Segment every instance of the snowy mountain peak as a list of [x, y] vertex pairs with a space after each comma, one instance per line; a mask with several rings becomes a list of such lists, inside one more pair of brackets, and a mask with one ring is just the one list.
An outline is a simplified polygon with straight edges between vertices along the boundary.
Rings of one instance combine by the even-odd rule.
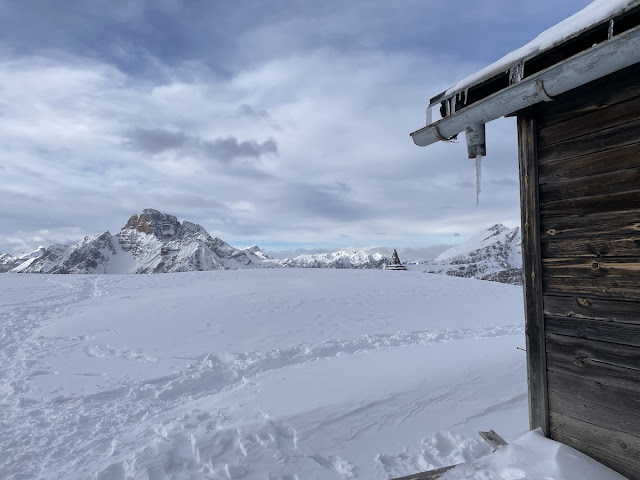
[[253, 245], [244, 249], [244, 251], [245, 251], [265, 260], [268, 260], [272, 258], [268, 256], [268, 255], [261, 251], [261, 250], [257, 245]]
[[[513, 231], [502, 224], [496, 224], [474, 235], [466, 241], [460, 244], [450, 248], [441, 253], [434, 261], [438, 262], [453, 258], [460, 255], [464, 255], [487, 246], [495, 242], [500, 240], [501, 233]], [[519, 231], [519, 229], [517, 228], [512, 230]]]
[[511, 229], [501, 224], [497, 224], [473, 236], [468, 240], [443, 252], [433, 261], [427, 263], [430, 273], [444, 273], [448, 275], [498, 281], [506, 283], [520, 284], [522, 267], [520, 230], [518, 227]]
[[27, 260], [31, 258], [36, 258], [42, 256], [46, 250], [47, 249], [43, 246], [39, 246], [36, 250], [20, 256], [18, 258], [23, 260]]
[[[154, 209], [144, 209], [140, 215], [135, 214], [131, 216], [122, 230], [132, 229], [144, 234], [151, 234], [160, 239], [165, 239], [172, 238], [179, 233], [181, 225], [175, 216], [163, 213]], [[196, 227], [203, 228], [197, 225]]]
[[268, 257], [257, 245], [244, 249], [236, 249], [218, 237], [214, 238], [200, 225], [187, 221], [180, 222], [175, 215], [166, 214], [154, 209], [146, 208], [141, 213], [132, 215], [118, 234], [114, 235], [107, 231], [101, 234], [86, 237], [75, 245], [53, 245], [22, 257], [14, 257], [4, 254], [0, 256], [0, 273], [9, 271], [17, 273], [77, 273], [84, 274], [107, 273], [158, 273], [253, 268], [299, 267], [306, 268], [381, 268], [389, 262], [388, 258], [380, 254], [368, 254], [361, 250], [349, 249], [328, 254], [312, 255], [302, 255], [292, 259], [278, 260]]

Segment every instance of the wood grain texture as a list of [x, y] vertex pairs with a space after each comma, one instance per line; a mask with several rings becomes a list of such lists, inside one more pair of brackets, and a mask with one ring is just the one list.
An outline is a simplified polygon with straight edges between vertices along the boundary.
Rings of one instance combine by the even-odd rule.
[[539, 160], [540, 164], [545, 164], [556, 161], [565, 160], [599, 152], [603, 152], [614, 149], [638, 143], [640, 139], [640, 119], [632, 121], [606, 128], [587, 135], [557, 143], [546, 147], [540, 148], [538, 151]]
[[539, 180], [541, 184], [557, 181], [564, 181], [575, 178], [581, 178], [606, 173], [617, 170], [640, 167], [640, 139], [628, 145], [601, 152], [591, 153], [586, 153], [570, 159], [565, 159], [555, 162], [549, 162], [539, 167]]
[[609, 428], [635, 437], [640, 430], [640, 416], [628, 414], [621, 415], [620, 412], [611, 409], [606, 406], [599, 405], [595, 403], [583, 400], [578, 402], [573, 396], [549, 391], [549, 402], [550, 410], [569, 416], [577, 418], [588, 419], [588, 422], [601, 427]]
[[640, 64], [635, 64], [608, 76], [594, 81], [575, 89], [571, 90], [556, 97], [553, 102], [544, 103], [539, 106], [540, 119], [537, 129], [542, 130], [549, 127], [607, 107], [627, 100], [637, 95], [640, 75]]
[[622, 257], [593, 259], [584, 257], [562, 259], [543, 259], [542, 264], [544, 294], [562, 294], [617, 298], [626, 298], [632, 300], [640, 300], [640, 258], [626, 258]]
[[595, 259], [605, 257], [620, 257], [624, 256], [635, 257], [640, 256], [640, 233], [633, 235], [622, 235], [616, 236], [612, 235], [581, 238], [557, 239], [548, 239], [542, 240], [542, 252], [543, 258], [589, 257]]
[[601, 463], [631, 480], [636, 480], [640, 479], [640, 468], [637, 467], [637, 463], [633, 463], [624, 461], [613, 455], [612, 447], [601, 447], [582, 439], [578, 439], [557, 430], [551, 432], [550, 438], [576, 449], [595, 459]]
[[590, 111], [584, 112], [585, 105], [576, 104], [576, 108], [581, 110], [580, 114], [567, 117], [564, 121], [539, 129], [539, 144], [542, 149], [568, 140], [579, 138], [606, 128], [610, 128], [637, 119], [636, 113], [640, 105], [640, 97], [637, 88], [632, 87], [625, 91], [626, 95], [618, 95], [620, 103], [598, 105], [594, 104], [587, 105]]
[[580, 216], [558, 217], [548, 216], [541, 216], [541, 237], [542, 241], [548, 240], [581, 239], [586, 241], [604, 237], [619, 238], [640, 236], [640, 210], [618, 211], [613, 215], [609, 213], [592, 214], [587, 212]]
[[545, 315], [562, 316], [599, 320], [636, 324], [640, 324], [640, 302], [618, 300], [604, 299], [594, 297], [574, 296], [564, 296], [544, 295], [544, 309]]
[[[637, 119], [637, 113], [640, 108], [640, 93], [637, 88], [630, 88], [625, 91], [626, 95], [619, 95], [620, 103], [598, 105], [591, 102], [589, 113], [582, 110], [582, 114], [569, 117], [565, 121], [539, 130], [538, 143], [541, 148], [546, 147], [569, 140], [578, 138], [604, 129], [613, 127]], [[577, 104], [576, 108], [584, 108], [584, 104]]]
[[537, 145], [536, 140], [535, 107], [521, 112], [517, 118], [519, 146], [519, 162], [523, 265], [523, 280], [526, 326], [529, 406], [530, 424], [531, 428], [541, 428], [546, 436], [548, 433], [548, 416], [544, 322], [542, 298], [541, 255], [539, 217]]
[[636, 347], [573, 337], [548, 333], [546, 346], [548, 367], [550, 371], [554, 371], [568, 375], [575, 375], [581, 377], [586, 381], [598, 382], [604, 385], [613, 385], [640, 394], [640, 349]]
[[602, 195], [603, 193], [610, 194], [621, 193], [640, 189], [640, 167], [615, 170], [597, 175], [574, 178], [540, 185], [540, 203], [543, 204], [549, 202]]
[[[640, 396], [636, 391], [618, 386], [604, 385], [598, 382], [585, 380], [584, 376], [580, 376], [551, 370], [548, 374], [548, 382], [550, 391], [571, 396], [578, 402], [586, 401], [601, 405], [619, 413], [614, 412], [611, 414], [620, 415], [628, 413], [632, 415], [637, 415], [640, 411]], [[635, 436], [639, 436], [640, 432], [636, 432]], [[582, 419], [588, 422], [588, 419]]]
[[425, 472], [418, 473], [393, 479], [391, 480], [434, 480], [438, 479], [442, 475], [456, 466], [455, 464], [451, 466], [443, 467], [438, 469], [432, 470]]
[[[550, 333], [564, 335], [607, 342], [640, 347], [640, 324], [628, 324], [622, 323], [563, 316], [551, 316], [545, 315], [545, 332]], [[640, 349], [638, 353], [640, 356]]]
[[571, 437], [583, 439], [595, 447], [603, 450], [607, 450], [612, 456], [624, 463], [634, 462], [640, 464], [640, 438], [634, 435], [630, 435], [586, 422], [582, 419], [576, 418], [553, 411], [550, 413], [551, 431], [559, 431]]
[[587, 214], [612, 213], [637, 211], [640, 207], [640, 190], [627, 192], [608, 194], [603, 194], [589, 197], [575, 198], [550, 202], [541, 205], [540, 215], [544, 217], [558, 217], [579, 216]]

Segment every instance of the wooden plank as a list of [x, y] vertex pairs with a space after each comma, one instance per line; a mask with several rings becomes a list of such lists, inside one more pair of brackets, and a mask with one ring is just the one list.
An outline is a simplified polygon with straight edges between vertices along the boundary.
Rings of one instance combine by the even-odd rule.
[[555, 162], [549, 162], [539, 167], [539, 180], [541, 184], [557, 181], [561, 181], [573, 178], [582, 178], [587, 176], [596, 175], [622, 169], [640, 167], [640, 140], [627, 145], [606, 151], [580, 155], [571, 159], [566, 159]]
[[640, 468], [640, 438], [610, 429], [592, 424], [580, 419], [576, 418], [553, 411], [554, 412], [550, 412], [551, 431], [560, 432], [565, 435], [581, 440], [600, 450], [604, 450], [621, 463], [628, 463]]
[[603, 129], [593, 133], [538, 149], [539, 160], [540, 164], [569, 159], [592, 153], [608, 151], [613, 149], [638, 143], [640, 139], [640, 119], [634, 121], [628, 122], [608, 128]]
[[579, 138], [605, 128], [613, 127], [637, 119], [637, 113], [640, 109], [640, 88], [636, 86], [624, 92], [632, 96], [617, 104], [600, 106], [594, 103], [589, 104], [592, 111], [570, 118], [563, 122], [539, 130], [538, 139], [539, 147], [545, 147], [569, 140]]
[[592, 297], [562, 296], [544, 295], [544, 309], [545, 315], [563, 316], [627, 323], [636, 324], [640, 324], [640, 302], [604, 299]]
[[612, 194], [638, 190], [640, 185], [640, 167], [635, 168], [628, 168], [595, 175], [568, 179], [540, 185], [540, 204], [566, 199], [589, 197], [605, 194]]
[[636, 64], [624, 69], [564, 93], [555, 98], [553, 102], [542, 103], [539, 107], [540, 119], [538, 123], [539, 130], [552, 126], [602, 108], [622, 102], [637, 95], [640, 75], [640, 64]]
[[[640, 410], [640, 394], [636, 391], [616, 385], [604, 385], [600, 383], [586, 379], [584, 377], [551, 370], [548, 373], [548, 383], [550, 391], [571, 396], [577, 401], [589, 401], [616, 411], [622, 414], [628, 413], [632, 415], [637, 415]], [[640, 432], [636, 432], [637, 437]]]
[[[635, 346], [640, 347], [640, 324], [628, 324], [572, 317], [558, 317], [545, 315], [545, 331], [548, 333], [571, 336], [613, 343]], [[640, 349], [638, 352], [640, 356]]]
[[604, 385], [613, 385], [640, 394], [640, 349], [631, 346], [615, 344], [548, 333], [546, 346], [549, 371], [554, 371], [569, 375], [576, 375], [586, 380], [602, 383]]
[[625, 212], [634, 211], [640, 209], [640, 190], [637, 190], [628, 192], [609, 194], [548, 202], [540, 206], [540, 212], [541, 216], [552, 217], [563, 217], [584, 215], [586, 213], [594, 214], [612, 212]]
[[394, 480], [435, 480], [445, 473], [453, 468], [458, 465], [454, 465], [450, 466], [444, 467], [438, 469], [432, 470], [425, 472], [418, 473], [393, 479]]
[[604, 279], [594, 279], [548, 278], [544, 278], [544, 294], [561, 295], [574, 295], [589, 296], [605, 298], [626, 299], [636, 301], [640, 300], [640, 292], [636, 284], [630, 281], [624, 282], [609, 282]]
[[542, 428], [544, 434], [548, 436], [548, 413], [544, 322], [542, 296], [542, 284], [540, 256], [541, 249], [540, 244], [538, 187], [538, 170], [535, 113], [535, 107], [519, 112], [517, 119], [519, 146], [518, 156], [519, 164], [522, 244], [523, 260], [523, 278], [524, 286], [527, 351], [527, 361], [530, 428]]
[[549, 437], [555, 440], [582, 452], [606, 466], [630, 479], [640, 479], [640, 468], [633, 464], [623, 462], [612, 455], [610, 449], [598, 447], [588, 442], [585, 442], [565, 434], [558, 431], [553, 431]]
[[542, 241], [549, 239], [565, 239], [591, 237], [604, 237], [621, 238], [627, 236], [640, 236], [640, 210], [634, 210], [623, 212], [616, 212], [615, 216], [609, 213], [597, 214], [586, 213], [580, 216], [558, 217], [551, 217], [541, 216], [541, 237]]
[[569, 416], [576, 418], [581, 418], [588, 422], [601, 427], [609, 428], [635, 437], [640, 430], [640, 416], [620, 413], [607, 407], [583, 400], [577, 401], [570, 395], [566, 395], [555, 392], [549, 392], [549, 404], [550, 410]]
[[593, 235], [582, 238], [546, 239], [541, 241], [543, 258], [589, 257], [595, 259], [603, 257], [622, 257], [624, 256], [635, 257], [640, 255], [640, 231], [634, 235], [603, 236]]
[[577, 258], [557, 259], [543, 259], [542, 264], [544, 294], [593, 295], [600, 297], [627, 298], [633, 300], [640, 299], [640, 258], [607, 258], [593, 259], [582, 257]]
[[498, 449], [502, 446], [507, 445], [507, 442], [498, 434], [493, 430], [488, 431], [480, 431], [479, 434], [483, 440], [485, 440], [494, 450], [494, 451]]

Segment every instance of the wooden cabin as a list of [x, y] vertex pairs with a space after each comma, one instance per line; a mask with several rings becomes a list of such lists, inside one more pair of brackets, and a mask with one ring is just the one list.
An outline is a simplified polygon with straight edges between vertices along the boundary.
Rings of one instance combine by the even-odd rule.
[[411, 134], [414, 142], [421, 147], [465, 133], [470, 157], [486, 154], [484, 123], [503, 116], [517, 116], [519, 156], [530, 427], [541, 427], [546, 436], [574, 447], [629, 478], [640, 479], [640, 1], [598, 0], [576, 15], [552, 28], [530, 43], [432, 99], [430, 108], [439, 108], [442, 118]]

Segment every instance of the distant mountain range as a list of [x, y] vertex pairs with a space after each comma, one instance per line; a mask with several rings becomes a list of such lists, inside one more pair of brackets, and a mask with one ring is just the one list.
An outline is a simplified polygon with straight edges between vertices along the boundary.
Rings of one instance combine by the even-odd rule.
[[330, 254], [312, 255], [302, 255], [292, 259], [274, 259], [263, 253], [257, 245], [242, 250], [235, 248], [218, 238], [212, 238], [202, 226], [187, 221], [179, 222], [175, 216], [166, 214], [153, 209], [146, 209], [140, 214], [131, 216], [119, 233], [113, 235], [108, 232], [86, 237], [75, 245], [56, 244], [19, 257], [14, 257], [7, 254], [0, 254], [0, 272], [29, 273], [74, 274], [157, 273], [255, 268], [301, 267], [306, 268], [380, 268], [389, 262], [386, 256], [378, 254], [368, 254], [362, 251], [346, 250]]
[[[187, 221], [179, 222], [175, 216], [146, 208], [142, 213], [131, 216], [118, 234], [108, 232], [86, 237], [75, 245], [56, 244], [18, 257], [0, 253], [0, 273], [93, 274], [158, 273], [257, 268], [305, 268], [380, 269], [390, 263], [390, 257], [370, 250], [346, 249], [331, 253], [303, 254], [292, 258], [278, 259], [270, 257], [257, 246], [241, 249], [234, 248], [219, 238], [212, 238], [202, 226]], [[424, 262], [414, 267], [421, 271], [511, 283], [521, 283], [520, 233], [518, 228], [513, 229], [497, 224], [459, 245], [446, 250], [433, 260]]]
[[427, 267], [426, 272], [443, 274], [522, 285], [522, 277], [521, 236], [519, 227], [510, 229], [501, 224], [496, 224], [488, 229], [475, 235], [465, 242], [446, 250], [432, 261], [424, 263], [421, 267]]

